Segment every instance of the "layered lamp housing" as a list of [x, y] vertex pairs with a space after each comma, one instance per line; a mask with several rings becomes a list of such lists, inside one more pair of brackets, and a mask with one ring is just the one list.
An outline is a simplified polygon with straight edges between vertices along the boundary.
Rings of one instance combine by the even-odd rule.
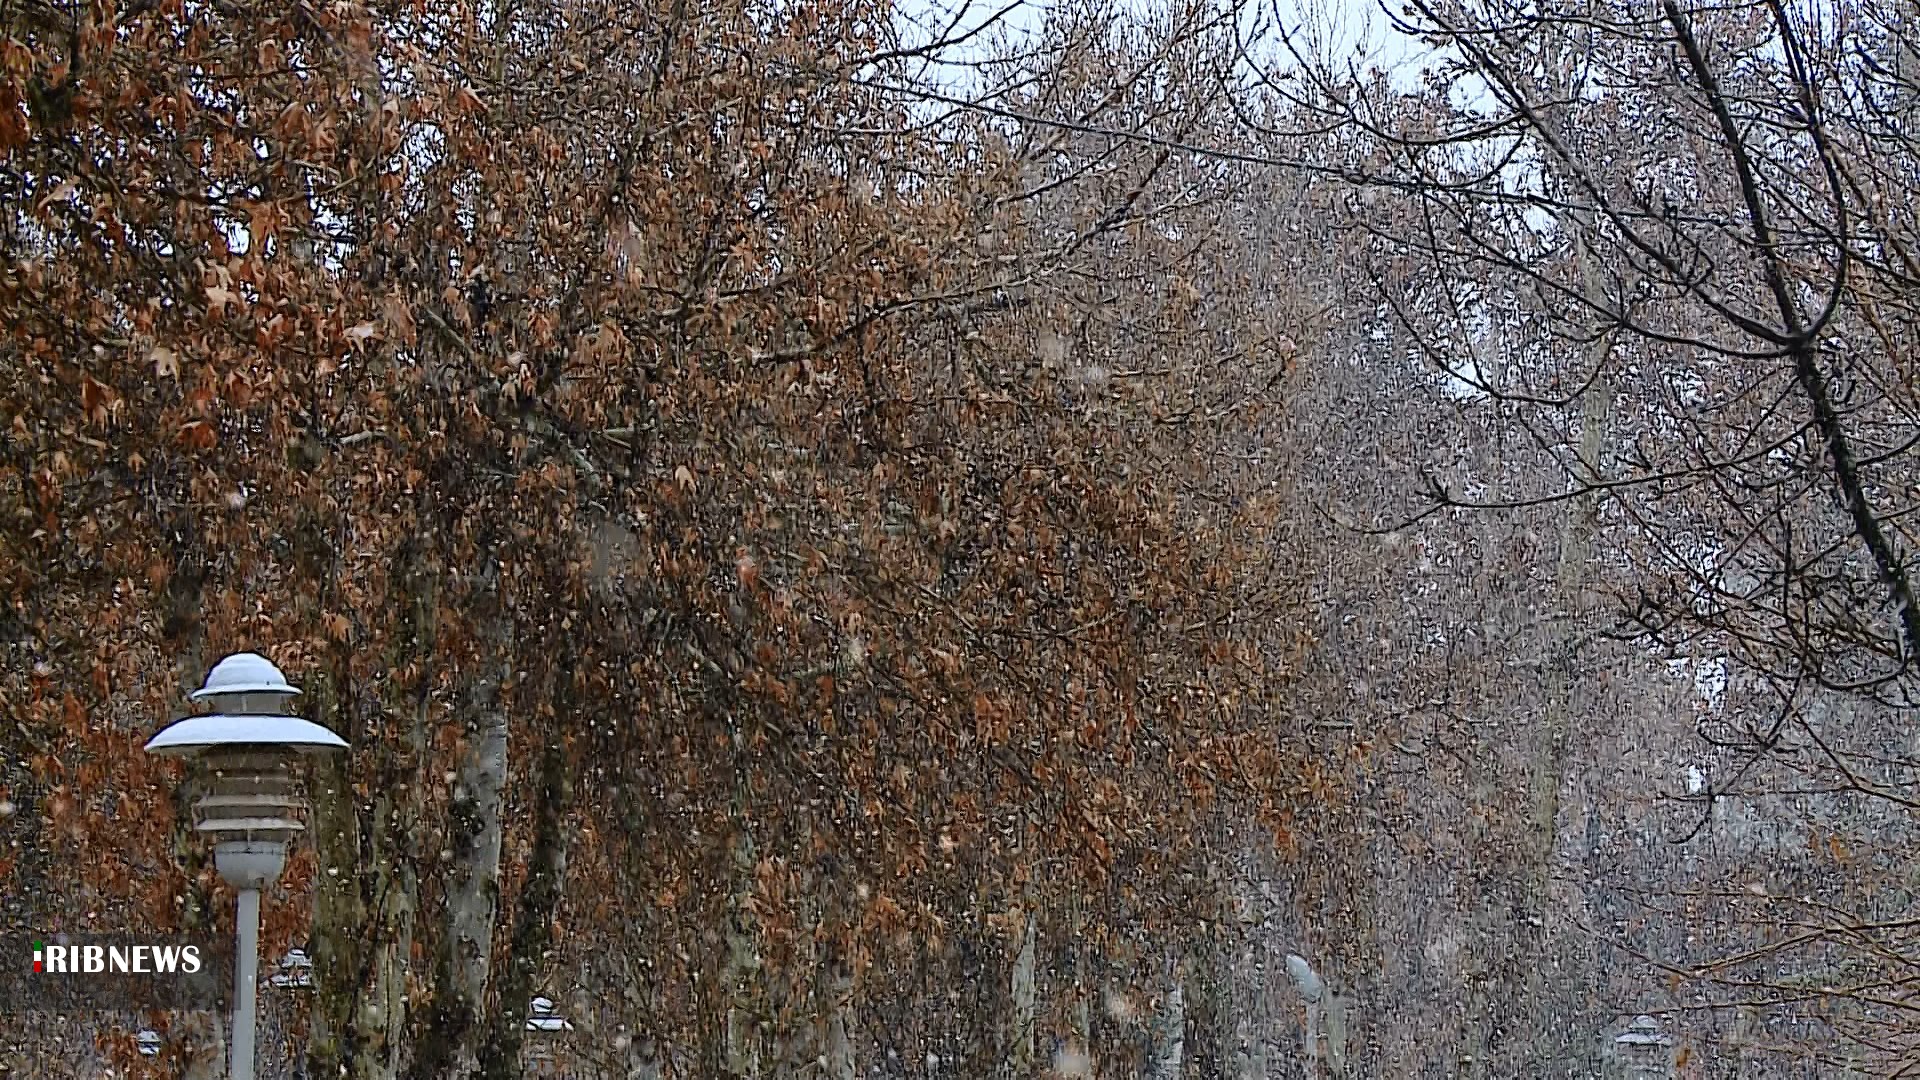
[[153, 737], [146, 745], [147, 752], [204, 762], [207, 778], [193, 806], [195, 830], [214, 841], [216, 868], [223, 878], [239, 890], [260, 890], [280, 877], [288, 846], [304, 831], [308, 807], [293, 765], [301, 755], [347, 749], [347, 743], [327, 728], [285, 713], [289, 702], [300, 693], [269, 660], [254, 653], [238, 653], [218, 662], [191, 699], [211, 705], [214, 712], [182, 718]]

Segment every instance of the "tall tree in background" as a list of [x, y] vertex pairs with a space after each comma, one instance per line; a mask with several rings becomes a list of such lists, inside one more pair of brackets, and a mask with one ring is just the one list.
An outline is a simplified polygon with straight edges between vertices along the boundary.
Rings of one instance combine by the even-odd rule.
[[[1522, 511], [1548, 504], [1595, 507], [1595, 574], [1621, 600], [1622, 634], [1687, 665], [1729, 672], [1740, 701], [1705, 732], [1741, 761], [1695, 795], [1707, 819], [1725, 799], [1762, 795], [1772, 781], [1870, 810], [1911, 780], [1911, 751], [1885, 709], [1910, 703], [1916, 622], [1912, 591], [1913, 401], [1901, 342], [1909, 335], [1911, 223], [1887, 193], [1913, 176], [1901, 101], [1904, 24], [1868, 4], [1810, 12], [1772, 3], [1724, 9], [1414, 3], [1399, 28], [1435, 46], [1438, 58], [1421, 93], [1314, 78], [1268, 82], [1300, 110], [1353, 133], [1353, 153], [1332, 166], [1371, 194], [1374, 270], [1402, 354], [1438, 374], [1467, 431], [1504, 445], [1498, 472], [1426, 461], [1424, 495], [1399, 520], [1470, 509]], [[1911, 1030], [1881, 1000], [1906, 891], [1871, 897], [1873, 874], [1855, 878], [1824, 929], [1793, 941], [1795, 975], [1729, 979], [1796, 1013], [1808, 977], [1851, 1004], [1832, 1022], [1897, 1060]], [[1566, 778], [1537, 770], [1529, 875], [1545, 871], [1561, 827], [1552, 820]], [[1550, 699], [1535, 737], [1550, 759], [1564, 742], [1563, 712]], [[1598, 395], [1611, 397], [1609, 431], [1593, 440]], [[1747, 925], [1777, 960], [1769, 917]], [[1719, 975], [1723, 965], [1675, 962], [1677, 972]], [[1853, 955], [1838, 967], [1820, 957], [1830, 948]]]

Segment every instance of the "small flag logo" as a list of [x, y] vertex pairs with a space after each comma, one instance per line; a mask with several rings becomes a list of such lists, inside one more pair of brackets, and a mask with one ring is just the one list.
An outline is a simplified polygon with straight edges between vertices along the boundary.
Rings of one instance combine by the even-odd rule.
[[33, 954], [33, 972], [40, 973], [44, 972], [44, 953], [43, 944], [39, 941], [32, 942]]

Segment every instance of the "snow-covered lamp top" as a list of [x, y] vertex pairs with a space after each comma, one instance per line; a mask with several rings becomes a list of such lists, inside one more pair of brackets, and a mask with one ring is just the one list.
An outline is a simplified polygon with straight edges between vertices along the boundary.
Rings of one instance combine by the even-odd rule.
[[165, 755], [189, 755], [219, 748], [253, 746], [263, 748], [281, 748], [291, 752], [311, 752], [347, 749], [348, 744], [331, 730], [301, 718], [282, 715], [236, 715], [214, 714], [183, 718], [154, 736], [146, 745], [146, 752]]
[[208, 674], [204, 686], [189, 696], [194, 701], [209, 701], [218, 711], [237, 713], [277, 713], [285, 711], [286, 702], [301, 691], [289, 684], [280, 670], [266, 658], [255, 653], [244, 652], [231, 655], [218, 662]]
[[247, 747], [278, 748], [295, 753], [347, 749], [347, 742], [325, 727], [282, 712], [288, 699], [300, 693], [269, 660], [255, 653], [239, 653], [224, 658], [209, 672], [203, 687], [189, 695], [195, 701], [209, 701], [221, 712], [185, 717], [160, 732], [146, 744], [147, 752], [166, 755], [190, 755], [214, 749]]
[[529, 1016], [526, 1026], [526, 1030], [548, 1032], [573, 1030], [573, 1026], [568, 1020], [556, 1013], [554, 1004], [551, 999], [543, 996], [536, 996], [530, 1003]]
[[1635, 1018], [1629, 1025], [1626, 1031], [1616, 1037], [1616, 1043], [1623, 1046], [1649, 1046], [1664, 1047], [1672, 1044], [1672, 1038], [1660, 1032], [1658, 1022], [1653, 1017], [1643, 1014]]
[[289, 951], [279, 965], [280, 969], [269, 981], [277, 988], [309, 988], [313, 986], [313, 963], [303, 949], [295, 948]]

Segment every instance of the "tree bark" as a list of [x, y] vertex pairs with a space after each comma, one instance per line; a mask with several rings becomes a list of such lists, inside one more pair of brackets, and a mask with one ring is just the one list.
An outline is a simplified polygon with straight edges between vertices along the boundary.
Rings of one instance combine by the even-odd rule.
[[[1547, 979], [1548, 913], [1555, 910], [1552, 891], [1558, 844], [1558, 819], [1571, 751], [1573, 700], [1578, 671], [1590, 547], [1598, 525], [1599, 494], [1568, 501], [1562, 527], [1551, 602], [1543, 710], [1528, 772], [1529, 826], [1521, 903], [1532, 926], [1520, 929], [1522, 946], [1518, 951], [1523, 998], [1532, 1012], [1522, 1020], [1540, 1032], [1545, 1043], [1534, 1053], [1551, 1055], [1556, 1065], [1574, 1069], [1588, 1056], [1585, 1041], [1575, 1036], [1565, 1018], [1552, 1014], [1562, 990]], [[1594, 337], [1584, 361], [1595, 377], [1581, 398], [1577, 486], [1600, 479], [1604, 471], [1605, 436], [1611, 417], [1612, 395], [1604, 370], [1607, 346], [1600, 326], [1591, 326]], [[1597, 306], [1603, 302], [1598, 274], [1575, 230], [1577, 260], [1587, 298]]]
[[551, 715], [542, 717], [547, 724], [536, 775], [535, 831], [526, 880], [520, 892], [507, 961], [500, 973], [497, 1007], [488, 1024], [489, 1035], [479, 1054], [478, 1075], [484, 1080], [513, 1080], [521, 1075], [521, 1057], [527, 1018], [537, 975], [551, 953], [554, 918], [564, 886], [568, 849], [565, 815], [572, 798], [572, 775], [561, 723], [573, 713], [575, 697], [572, 650], [561, 648], [556, 665]]
[[417, 1049], [412, 1075], [419, 1080], [468, 1077], [478, 1065], [477, 1037], [484, 1031], [484, 1008], [491, 969], [493, 935], [498, 918], [502, 830], [502, 801], [507, 778], [509, 724], [501, 693], [510, 679], [514, 657], [511, 622], [499, 600], [497, 564], [486, 567], [470, 606], [479, 625], [479, 669], [460, 699], [461, 744], [449, 814], [447, 847], [446, 926], [440, 940], [435, 963], [435, 994], [426, 1025], [433, 1035]]
[[760, 1074], [755, 1025], [755, 990], [761, 963], [756, 942], [758, 926], [751, 904], [757, 855], [745, 812], [745, 793], [736, 791], [733, 813], [736, 831], [731, 856], [732, 888], [728, 902], [725, 961], [721, 981], [725, 998], [722, 1063], [728, 1077], [753, 1078]]
[[[176, 715], [187, 715], [195, 710], [189, 695], [209, 671], [204, 654], [205, 634], [201, 610], [204, 599], [205, 566], [197, 547], [197, 531], [190, 520], [183, 517], [173, 524], [176, 539], [173, 563], [166, 585], [167, 614], [162, 628], [175, 657], [173, 700]], [[173, 828], [171, 837], [174, 861], [185, 881], [179, 917], [180, 930], [194, 932], [206, 930], [213, 922], [207, 885], [208, 851], [193, 827], [192, 801], [203, 770], [197, 762], [188, 762], [181, 783], [173, 789]]]
[[[310, 946], [315, 987], [307, 1052], [308, 1074], [315, 1077], [355, 1075], [349, 1064], [354, 1055], [355, 1006], [366, 959], [363, 934], [368, 919], [358, 874], [363, 840], [347, 755], [319, 755], [313, 763], [308, 786], [316, 860], [315, 909]], [[345, 715], [332, 677], [310, 678], [306, 691], [318, 717]], [[334, 729], [352, 741], [349, 729], [336, 725]]]
[[[1206, 887], [1204, 914], [1189, 946], [1188, 961], [1183, 967], [1188, 1013], [1188, 1032], [1186, 1040], [1186, 1072], [1197, 1080], [1218, 1080], [1226, 1076], [1232, 1054], [1229, 1024], [1231, 989], [1231, 971], [1226, 945], [1232, 902], [1224, 868], [1226, 856], [1209, 856], [1204, 869]], [[1220, 828], [1210, 843], [1220, 851], [1231, 851], [1229, 836]]]
[[1347, 1077], [1348, 1020], [1345, 999], [1332, 989], [1305, 958], [1296, 954], [1288, 954], [1285, 962], [1289, 976], [1306, 1005], [1306, 1023], [1303, 1038], [1305, 1056], [1309, 1064], [1309, 1076]]
[[[1556, 988], [1547, 983], [1543, 963], [1558, 835], [1557, 822], [1570, 754], [1573, 703], [1590, 546], [1598, 521], [1598, 493], [1566, 502], [1547, 624], [1544, 700], [1537, 727], [1528, 740], [1525, 833], [1520, 839], [1516, 904], [1527, 923], [1503, 935], [1493, 911], [1483, 911], [1480, 926], [1485, 946], [1482, 969], [1470, 975], [1466, 1073], [1472, 1076], [1489, 1076], [1494, 1066], [1493, 1010], [1512, 1009], [1511, 1025], [1555, 1042], [1551, 1048], [1536, 1047], [1535, 1057], [1572, 1055], [1582, 1043], [1556, 1021], [1538, 1012], [1549, 1007]], [[1593, 324], [1583, 366], [1594, 375], [1581, 398], [1575, 491], [1591, 486], [1604, 472], [1605, 436], [1611, 416], [1612, 395], [1604, 370], [1607, 346], [1602, 327]], [[1602, 286], [1578, 228], [1570, 228], [1584, 294], [1595, 309], [1604, 309]], [[1476, 785], [1476, 802], [1491, 807], [1495, 789], [1484, 779]], [[1493, 908], [1494, 892], [1483, 879], [1480, 902]]]
[[857, 1080], [858, 1072], [852, 1041], [853, 1019], [851, 974], [844, 962], [836, 958], [830, 965], [828, 980], [829, 999], [828, 1003], [824, 1053], [828, 1080]]
[[1073, 999], [1071, 1005], [1072, 1051], [1082, 1056], [1079, 1066], [1090, 1076], [1094, 1073], [1093, 1055], [1094, 1051], [1091, 1002], [1092, 986], [1085, 940], [1085, 919], [1080, 891], [1076, 888], [1070, 898], [1070, 963], [1073, 976]]
[[1035, 1029], [1037, 1011], [1036, 964], [1036, 928], [1034, 916], [1029, 910], [1017, 911], [1020, 929], [1019, 944], [1012, 968], [1010, 989], [1011, 1011], [1006, 1039], [1006, 1058], [1011, 1075], [1017, 1078], [1028, 1077], [1034, 1069]]
[[[353, 1080], [392, 1080], [404, 1065], [408, 978], [418, 894], [419, 811], [427, 716], [432, 687], [439, 572], [417, 545], [401, 552], [392, 575], [392, 594], [401, 613], [386, 657], [390, 680], [383, 715], [403, 718], [398, 741], [359, 740], [354, 758], [372, 764], [373, 799], [365, 804], [346, 762], [320, 762], [313, 775], [313, 812], [320, 873], [313, 938], [317, 991], [309, 1049], [309, 1074]], [[349, 716], [352, 706], [343, 686], [326, 689], [338, 713]]]
[[1184, 989], [1179, 969], [1176, 964], [1171, 971], [1166, 990], [1151, 1025], [1148, 1061], [1148, 1076], [1153, 1080], [1180, 1080], [1184, 1065], [1186, 1014]]
[[[1557, 819], [1568, 760], [1572, 700], [1584, 603], [1584, 590], [1590, 546], [1598, 521], [1598, 495], [1569, 501], [1562, 527], [1551, 608], [1545, 702], [1542, 716], [1541, 737], [1532, 741], [1535, 748], [1529, 771], [1531, 853], [1527, 897], [1529, 911], [1538, 914], [1547, 909], [1557, 834]], [[1611, 392], [1604, 374], [1597, 374], [1581, 398], [1579, 468], [1587, 475], [1573, 480], [1578, 487], [1601, 476], [1605, 436], [1611, 413]], [[1601, 302], [1596, 273], [1576, 232], [1579, 268], [1591, 303]], [[1586, 358], [1590, 370], [1604, 365], [1606, 346], [1598, 327], [1592, 327], [1596, 339]]]
[[[313, 962], [314, 988], [305, 1056], [308, 1076], [331, 1078], [352, 1075], [355, 1008], [365, 964], [367, 913], [358, 876], [364, 837], [356, 802], [352, 766], [357, 757], [352, 750], [345, 754], [315, 756], [310, 765], [307, 787], [316, 870], [313, 924], [308, 949]], [[336, 640], [327, 652], [325, 669], [306, 673], [302, 697], [312, 720], [330, 728], [354, 747], [361, 741], [353, 713], [347, 643]], [[302, 625], [321, 627], [327, 598], [333, 593], [337, 560], [324, 523], [309, 518], [295, 532], [296, 561], [308, 587], [299, 591]]]
[[495, 632], [488, 642], [495, 652], [492, 673], [483, 673], [473, 682], [462, 720], [465, 743], [457, 774], [451, 833], [454, 874], [449, 886], [449, 914], [452, 960], [452, 987], [470, 1007], [477, 1008], [484, 995], [490, 967], [492, 936], [497, 913], [502, 834], [501, 800], [506, 778], [509, 721], [501, 700], [502, 685], [510, 676], [512, 645], [504, 617], [494, 613]]

